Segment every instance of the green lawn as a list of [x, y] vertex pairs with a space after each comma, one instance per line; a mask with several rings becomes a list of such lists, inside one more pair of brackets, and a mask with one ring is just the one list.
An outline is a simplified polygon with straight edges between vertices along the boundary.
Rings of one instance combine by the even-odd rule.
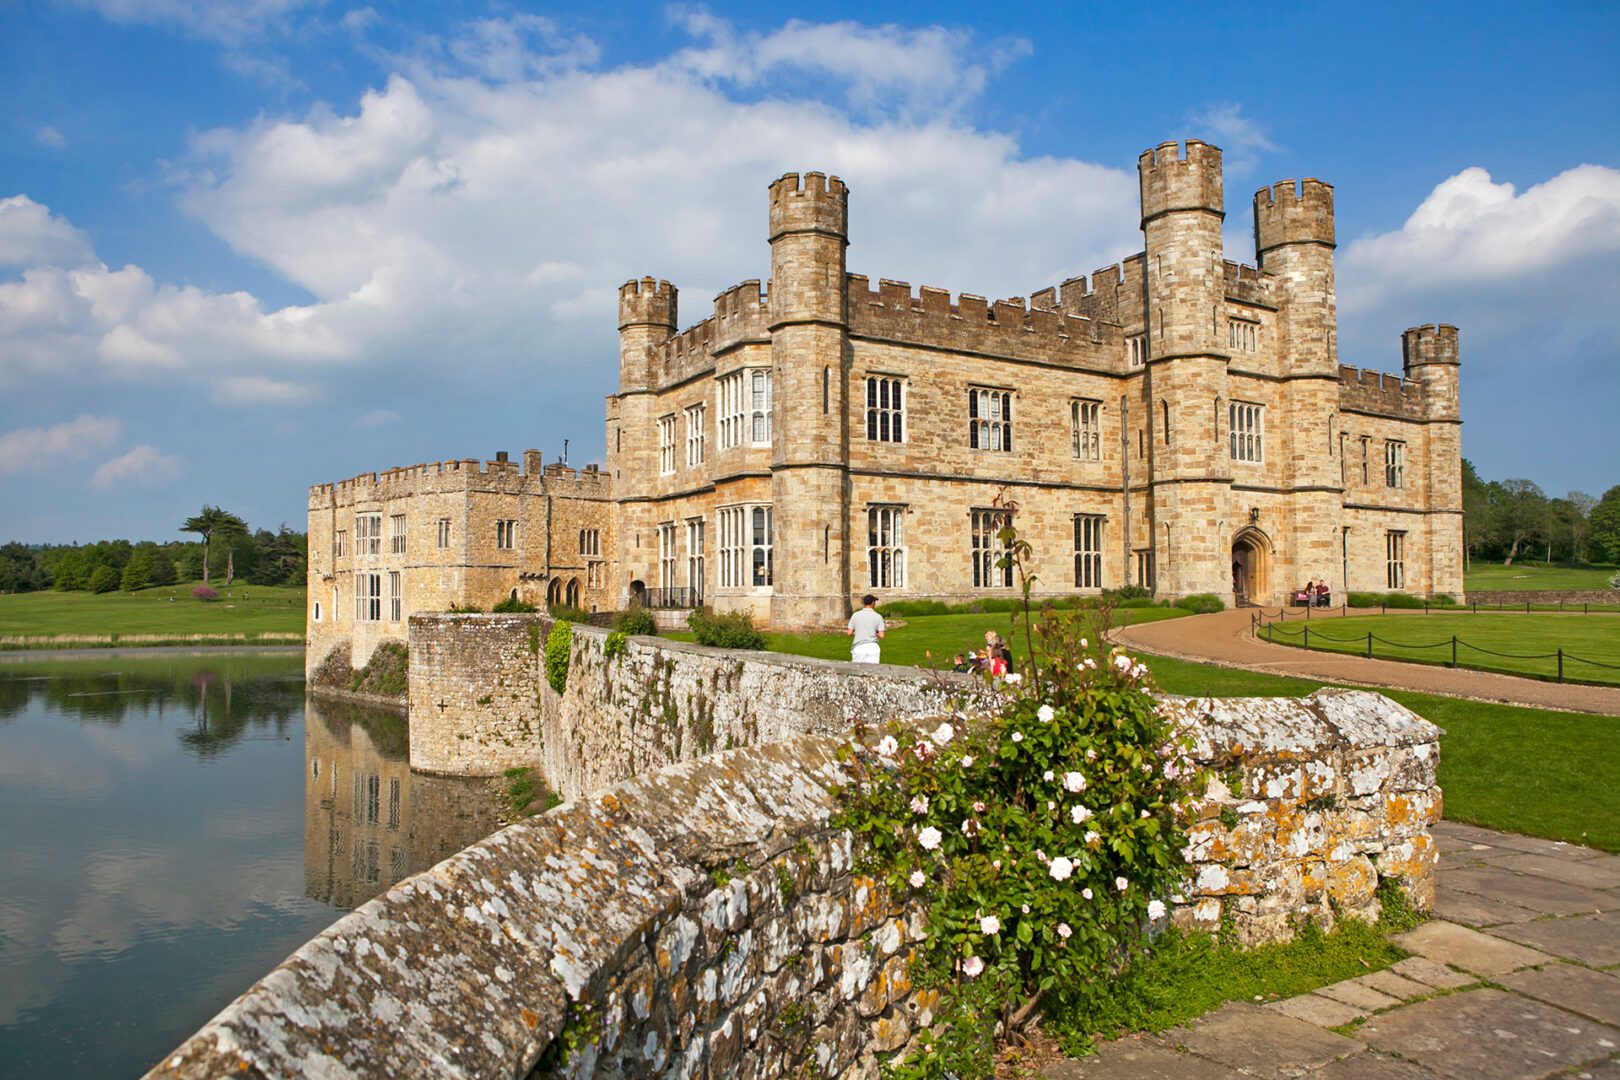
[[0, 595], [0, 636], [68, 635], [79, 636], [129, 635], [181, 636], [195, 634], [294, 634], [301, 638], [304, 628], [305, 593], [303, 587], [234, 585], [229, 589], [219, 588], [220, 599], [208, 603], [191, 598], [195, 582], [144, 589], [131, 593], [42, 592]]
[[1511, 566], [1477, 561], [1465, 575], [1464, 586], [1466, 591], [1481, 590], [1521, 591], [1606, 588], [1608, 580], [1620, 567], [1612, 565], [1584, 565], [1576, 566], [1528, 561], [1520, 561]]
[[1280, 645], [1307, 646], [1311, 649], [1367, 655], [1368, 634], [1373, 634], [1372, 653], [1377, 658], [1450, 665], [1453, 635], [1459, 640], [1455, 658], [1459, 667], [1552, 679], [1558, 674], [1557, 650], [1564, 650], [1563, 677], [1567, 681], [1620, 685], [1620, 617], [1602, 614], [1580, 615], [1489, 613], [1430, 613], [1421, 615], [1370, 615], [1274, 623], [1260, 635]]
[[[904, 619], [905, 626], [891, 626], [882, 643], [882, 662], [890, 664], [950, 669], [954, 654], [983, 647], [985, 630], [995, 630], [1007, 639], [1016, 657], [1026, 651], [1021, 623], [1015, 626], [1009, 613], [990, 613], [913, 616]], [[766, 634], [770, 651], [833, 660], [849, 660], [850, 640], [844, 633], [796, 634]], [[1185, 616], [1190, 613], [1180, 608], [1145, 607], [1114, 610], [1112, 619], [1116, 627]], [[664, 635], [680, 640], [692, 640], [689, 633]]]
[[[1620, 718], [1532, 709], [1390, 690], [1386, 694], [1444, 729], [1439, 779], [1445, 793], [1445, 817], [1491, 828], [1590, 845], [1620, 853]], [[1159, 687], [1170, 693], [1203, 696], [1302, 696], [1322, 685], [1314, 681], [1203, 665], [1164, 657], [1143, 656]]]

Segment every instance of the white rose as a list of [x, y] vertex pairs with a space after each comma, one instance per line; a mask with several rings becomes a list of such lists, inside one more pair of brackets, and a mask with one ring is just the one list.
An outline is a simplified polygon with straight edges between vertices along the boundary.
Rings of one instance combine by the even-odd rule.
[[1060, 856], [1050, 862], [1049, 874], [1054, 880], [1061, 881], [1065, 880], [1071, 876], [1073, 871], [1073, 864], [1068, 858]]
[[970, 977], [975, 977], [981, 974], [984, 968], [983, 961], [977, 956], [968, 958], [964, 961], [963, 968], [963, 973]]
[[929, 826], [921, 830], [918, 834], [918, 843], [926, 850], [933, 850], [938, 849], [942, 841], [942, 834], [939, 829]]
[[1043, 774], [1043, 780], [1047, 782], [1053, 781], [1055, 775], [1052, 770], [1046, 770]]
[[1038, 711], [1038, 717], [1041, 722], [1045, 723], [1049, 723], [1054, 719], [1055, 711], [1049, 704], [1042, 704]]
[[894, 756], [898, 750], [898, 744], [895, 738], [891, 735], [882, 738], [877, 744], [875, 748], [876, 752], [881, 756], [886, 758]]
[[913, 797], [910, 803], [910, 807], [914, 813], [921, 815], [927, 813], [929, 806], [929, 798], [925, 795], [919, 795]]
[[1021, 683], [1022, 679], [1022, 675], [1018, 673], [1010, 673], [1005, 676], [1006, 683], [1017, 685]]
[[948, 722], [942, 724], [932, 733], [931, 737], [937, 744], [943, 747], [949, 743], [955, 734], [954, 729]]
[[1087, 782], [1082, 774], [1076, 770], [1065, 773], [1064, 782], [1065, 789], [1072, 793], [1081, 793], [1087, 788]]
[[994, 935], [999, 933], [1001, 925], [998, 917], [994, 915], [989, 915], [980, 918], [980, 929], [982, 933], [989, 935]]
[[1057, 924], [1056, 930], [1060, 938], [1067, 940], [1072, 934], [1072, 930], [1067, 923], [1061, 922]]
[[1093, 816], [1092, 812], [1085, 805], [1075, 805], [1070, 810], [1072, 822], [1077, 825], [1081, 824]]
[[1012, 733], [1011, 740], [1015, 743], [1023, 741], [1024, 735], [1020, 732], [1016, 731]]
[[914, 888], [921, 888], [926, 883], [927, 877], [919, 870], [913, 872], [908, 879], [910, 884]]
[[1150, 919], [1157, 920], [1163, 918], [1166, 912], [1165, 906], [1163, 902], [1158, 900], [1153, 900], [1149, 902], [1147, 910]]
[[1122, 876], [1118, 876], [1115, 880], [1116, 888], [1121, 892], [1127, 891], [1129, 884], [1128, 879]]

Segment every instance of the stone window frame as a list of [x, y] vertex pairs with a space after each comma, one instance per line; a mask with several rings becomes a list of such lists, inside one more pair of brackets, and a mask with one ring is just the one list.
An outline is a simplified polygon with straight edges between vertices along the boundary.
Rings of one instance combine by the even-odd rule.
[[370, 571], [355, 572], [355, 593], [356, 622], [380, 622], [382, 618], [382, 574]]
[[347, 557], [348, 552], [348, 531], [344, 529], [339, 529], [334, 531], [333, 542], [333, 558], [339, 558]]
[[1254, 353], [1258, 351], [1259, 330], [1261, 325], [1259, 321], [1228, 314], [1228, 348], [1233, 351], [1248, 353]]
[[1146, 336], [1145, 332], [1127, 336], [1125, 340], [1127, 365], [1127, 369], [1137, 369], [1145, 365], [1147, 351]]
[[1075, 588], [1101, 590], [1103, 586], [1103, 536], [1107, 515], [1090, 513], [1075, 513], [1073, 517]]
[[405, 513], [390, 514], [390, 554], [405, 554], [407, 550], [407, 517]]
[[388, 600], [389, 622], [401, 622], [403, 594], [402, 577], [400, 571], [389, 571], [388, 576]]
[[583, 557], [597, 556], [601, 555], [600, 536], [600, 530], [596, 528], [581, 528], [578, 533], [578, 554]]
[[1406, 588], [1406, 577], [1404, 563], [1406, 530], [1386, 530], [1386, 578], [1387, 588], [1397, 590]]
[[1102, 401], [1098, 399], [1076, 398], [1070, 402], [1071, 424], [1071, 449], [1074, 459], [1086, 461], [1102, 461], [1101, 417]]
[[703, 465], [706, 457], [706, 403], [700, 402], [687, 406], [684, 410], [686, 441], [686, 463], [689, 468]]
[[750, 445], [754, 447], [768, 447], [772, 445], [773, 376], [770, 368], [746, 368], [747, 380], [748, 434]]
[[1371, 436], [1364, 435], [1360, 437], [1361, 451], [1361, 483], [1363, 487], [1369, 485], [1369, 451]]
[[655, 529], [658, 546], [659, 588], [672, 589], [677, 587], [676, 578], [679, 565], [679, 555], [677, 523], [673, 521], [659, 522]]
[[972, 587], [982, 589], [1012, 588], [1014, 572], [1010, 561], [1006, 566], [997, 565], [1008, 552], [998, 534], [1010, 523], [1011, 515], [1009, 510], [990, 508], [972, 508], [970, 512], [970, 554]]
[[448, 549], [451, 544], [451, 517], [440, 517], [437, 522], [437, 547], [441, 550]]
[[908, 507], [904, 504], [870, 504], [867, 509], [868, 557], [868, 588], [906, 589], [906, 550], [904, 538], [904, 520]]
[[380, 512], [372, 513], [357, 513], [355, 519], [355, 555], [376, 555], [381, 553], [382, 516]]
[[1156, 589], [1155, 581], [1156, 577], [1155, 553], [1151, 547], [1133, 549], [1135, 569], [1135, 582], [1138, 586], [1150, 589]]
[[587, 575], [587, 589], [600, 589], [604, 587], [606, 562], [601, 560], [587, 561], [586, 567]]
[[517, 523], [516, 519], [496, 519], [496, 544], [497, 550], [516, 550], [516, 531]]
[[718, 426], [719, 447], [723, 450], [741, 447], [745, 412], [743, 399], [744, 371], [740, 369], [717, 378], [716, 387], [718, 406]]
[[1010, 453], [1013, 449], [1013, 429], [1014, 425], [1013, 402], [1016, 395], [1013, 391], [1003, 388], [970, 385], [967, 389], [968, 397], [968, 445], [971, 450], [989, 453]]
[[905, 401], [908, 395], [905, 377], [876, 373], [866, 376], [866, 437], [869, 442], [906, 443]]
[[659, 476], [673, 475], [676, 470], [677, 459], [676, 444], [676, 417], [673, 412], [659, 418], [657, 424], [659, 463]]
[[1385, 439], [1385, 487], [1397, 489], [1404, 487], [1404, 464], [1406, 444], [1404, 440]]
[[700, 603], [705, 592], [706, 570], [706, 520], [701, 516], [685, 518], [686, 552], [685, 559], [687, 586], [694, 604]]
[[1258, 403], [1233, 400], [1229, 404], [1228, 423], [1229, 449], [1232, 460], [1252, 464], [1264, 464], [1264, 445], [1265, 405]]
[[717, 508], [718, 533], [720, 538], [721, 588], [734, 592], [764, 594], [772, 593], [774, 586], [774, 505], [767, 503], [740, 503]]
[[312, 606], [312, 622], [319, 623], [323, 621], [323, 609], [321, 600], [315, 600]]

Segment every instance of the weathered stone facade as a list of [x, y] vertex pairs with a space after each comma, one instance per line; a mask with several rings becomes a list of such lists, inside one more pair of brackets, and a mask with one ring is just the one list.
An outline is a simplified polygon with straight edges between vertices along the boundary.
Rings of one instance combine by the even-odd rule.
[[[369, 902], [304, 946], [152, 1070], [150, 1077], [342, 1075], [469, 1078], [608, 1075], [672, 1077], [875, 1076], [876, 1055], [904, 1047], [938, 1000], [912, 984], [906, 966], [921, 926], [916, 906], [857, 873], [852, 837], [826, 825], [837, 804], [828, 788], [844, 780], [836, 736], [816, 735], [717, 754], [647, 773], [489, 837]], [[1214, 926], [1223, 910], [1245, 941], [1273, 940], [1290, 932], [1290, 917], [1372, 916], [1378, 880], [1394, 879], [1424, 908], [1432, 901], [1436, 857], [1426, 828], [1439, 814], [1437, 729], [1389, 700], [1363, 691], [1325, 690], [1304, 699], [1185, 703], [1201, 734], [1196, 756], [1224, 775], [1241, 777], [1241, 791], [1212, 792], [1189, 848], [1189, 890], [1170, 899], [1176, 921]], [[565, 1067], [541, 1066], [558, 1043], [572, 1047]], [[1222, 823], [1223, 810], [1238, 815], [1234, 829]]]
[[717, 297], [714, 315], [679, 333], [675, 286], [648, 278], [620, 290], [620, 392], [608, 400], [608, 454], [623, 538], [615, 585], [627, 596], [644, 587], [700, 596], [717, 608], [747, 608], [777, 627], [837, 624], [868, 587], [888, 598], [966, 599], [1014, 593], [973, 537], [994, 534], [983, 515], [1001, 491], [1018, 503], [1020, 534], [1033, 542], [1039, 593], [1087, 592], [1137, 582], [1168, 598], [1203, 592], [1273, 604], [1310, 579], [1345, 589], [1462, 595], [1457, 329], [1446, 325], [1410, 329], [1403, 337], [1404, 378], [1338, 366], [1332, 187], [1314, 179], [1263, 188], [1254, 198], [1258, 267], [1223, 260], [1221, 151], [1195, 140], [1146, 152], [1139, 161], [1144, 253], [1024, 299], [994, 302], [847, 272], [847, 188], [837, 177], [789, 174], [769, 187], [770, 285], [749, 280]]
[[388, 470], [309, 489], [306, 669], [313, 671], [335, 649], [346, 650], [354, 667], [363, 665], [380, 642], [405, 640], [411, 614], [462, 607], [485, 610], [511, 596], [533, 604], [563, 603], [589, 610], [612, 608], [607, 569], [617, 540], [610, 479], [593, 465], [579, 471], [557, 463], [542, 468], [540, 452], [529, 450], [521, 465], [502, 454], [492, 461], [459, 460]]

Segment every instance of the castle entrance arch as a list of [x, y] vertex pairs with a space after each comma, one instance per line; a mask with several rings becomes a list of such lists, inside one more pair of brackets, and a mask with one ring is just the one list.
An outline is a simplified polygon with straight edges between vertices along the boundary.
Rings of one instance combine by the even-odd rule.
[[1239, 531], [1234, 538], [1231, 549], [1232, 581], [1235, 603], [1240, 606], [1251, 604], [1263, 604], [1269, 601], [1271, 592], [1270, 569], [1271, 544], [1265, 534], [1249, 526]]

